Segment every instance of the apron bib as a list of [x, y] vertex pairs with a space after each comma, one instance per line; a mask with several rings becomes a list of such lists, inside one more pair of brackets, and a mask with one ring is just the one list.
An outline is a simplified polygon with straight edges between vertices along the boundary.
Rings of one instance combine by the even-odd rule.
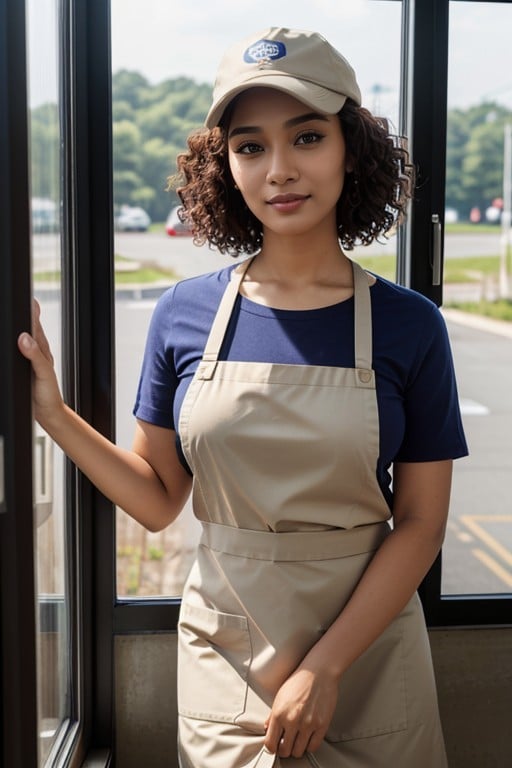
[[235, 269], [222, 299], [200, 363], [182, 406], [179, 428], [184, 454], [193, 472], [193, 510], [203, 527], [196, 560], [185, 586], [180, 616], [178, 670], [179, 752], [180, 768], [268, 768], [286, 765], [295, 768], [442, 768], [446, 767], [427, 633], [417, 596], [343, 676], [336, 711], [322, 746], [301, 758], [280, 759], [264, 750], [264, 725], [277, 690], [339, 614], [384, 538], [389, 534], [390, 512], [375, 476], [379, 449], [379, 424], [372, 357], [371, 302], [366, 273], [354, 262], [355, 368], [221, 361], [218, 356], [249, 259]]

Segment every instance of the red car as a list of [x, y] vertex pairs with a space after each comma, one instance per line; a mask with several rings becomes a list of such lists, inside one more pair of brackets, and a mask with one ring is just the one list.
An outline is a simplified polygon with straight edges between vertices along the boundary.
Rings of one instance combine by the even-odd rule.
[[171, 211], [166, 221], [165, 228], [167, 234], [171, 236], [190, 236], [194, 234], [188, 225], [180, 220], [178, 213], [180, 206], [176, 206]]

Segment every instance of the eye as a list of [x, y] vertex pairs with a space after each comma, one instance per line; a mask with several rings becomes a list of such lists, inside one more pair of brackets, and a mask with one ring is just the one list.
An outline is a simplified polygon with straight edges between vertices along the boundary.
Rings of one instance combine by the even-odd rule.
[[319, 142], [325, 137], [317, 131], [311, 130], [302, 132], [297, 138], [296, 141], [297, 144], [303, 144], [305, 145], [314, 144]]
[[254, 154], [262, 151], [261, 146], [254, 142], [248, 141], [244, 142], [234, 149], [234, 152], [238, 154]]

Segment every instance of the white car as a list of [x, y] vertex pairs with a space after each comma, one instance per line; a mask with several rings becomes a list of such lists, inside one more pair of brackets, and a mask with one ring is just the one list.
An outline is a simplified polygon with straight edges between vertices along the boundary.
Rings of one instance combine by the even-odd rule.
[[142, 208], [138, 207], [123, 206], [116, 221], [116, 226], [119, 231], [147, 231], [151, 223], [151, 220], [149, 216]]

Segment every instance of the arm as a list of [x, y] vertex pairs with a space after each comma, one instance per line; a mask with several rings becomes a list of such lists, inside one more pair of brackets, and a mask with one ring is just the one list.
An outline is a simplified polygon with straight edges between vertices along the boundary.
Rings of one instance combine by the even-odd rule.
[[313, 751], [319, 747], [331, 721], [336, 704], [339, 684], [344, 672], [377, 638], [407, 604], [437, 555], [444, 537], [450, 495], [452, 462], [448, 461], [396, 464], [394, 468], [394, 529], [380, 547], [342, 612], [324, 635], [312, 648], [295, 671], [277, 692], [267, 724], [266, 747], [284, 757], [302, 755], [306, 749]]
[[101, 492], [151, 531], [160, 530], [174, 520], [181, 510], [190, 492], [191, 480], [179, 461], [175, 447], [175, 432], [139, 421], [136, 428], [132, 451], [118, 447], [95, 430], [63, 402], [58, 386], [50, 349], [39, 320], [39, 307], [36, 306], [33, 335], [21, 334], [18, 340], [19, 349], [32, 364], [34, 375], [33, 397], [36, 417], [41, 425], [70, 458]]

